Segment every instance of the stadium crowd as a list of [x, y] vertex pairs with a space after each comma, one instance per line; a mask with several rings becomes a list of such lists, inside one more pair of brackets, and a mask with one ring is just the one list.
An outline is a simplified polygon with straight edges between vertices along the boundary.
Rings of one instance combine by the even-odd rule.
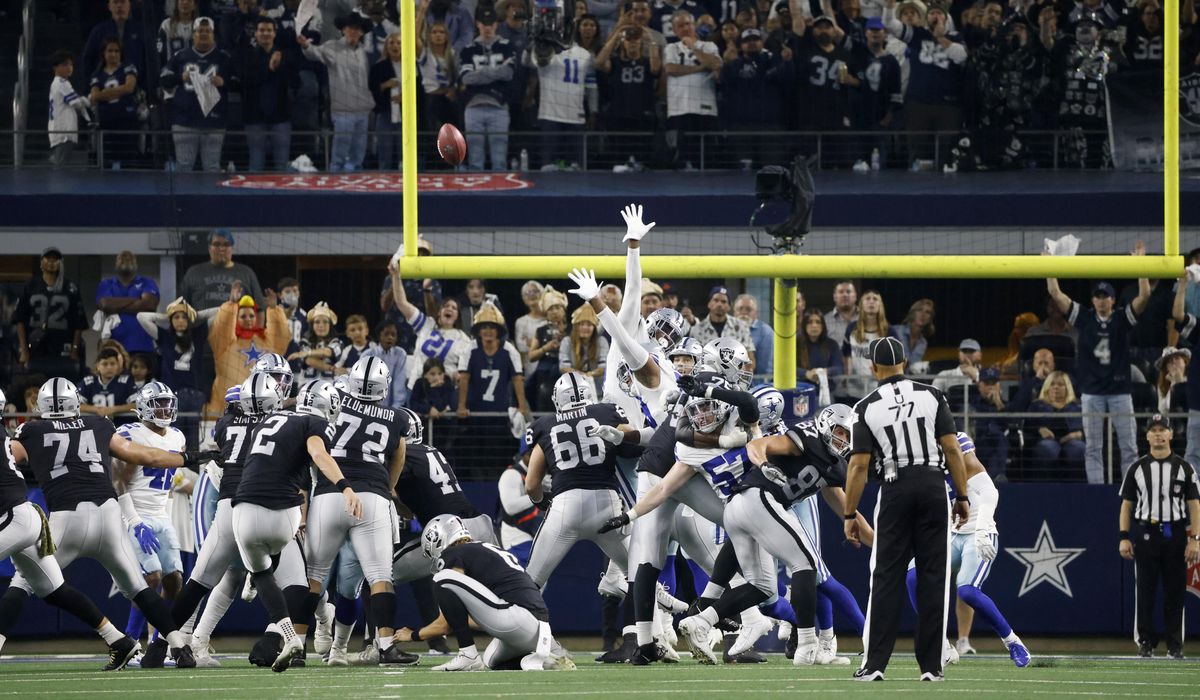
[[[251, 268], [234, 260], [235, 234], [219, 229], [208, 236], [209, 260], [190, 266], [178, 280], [178, 299], [161, 298], [156, 280], [138, 273], [137, 257], [126, 251], [116, 256], [116, 275], [100, 282], [92, 298], [62, 274], [62, 251], [48, 247], [40, 259], [41, 273], [26, 283], [2, 337], [13, 339], [9, 412], [34, 413], [38, 387], [52, 375], [77, 380], [88, 412], [124, 419], [131, 412], [133, 392], [156, 378], [178, 395], [182, 429], [193, 447], [207, 432], [198, 423], [215, 420], [224, 409], [226, 388], [244, 381], [254, 360], [266, 353], [284, 354], [300, 382], [341, 377], [362, 356], [376, 356], [386, 363], [392, 379], [385, 405], [411, 408], [437, 426], [430, 431], [448, 455], [464, 435], [496, 437], [463, 449], [464, 468], [489, 478], [512, 459], [520, 426], [533, 414], [553, 411], [550, 390], [560, 374], [574, 370], [592, 378], [601, 395], [610, 341], [588, 304], [570, 308], [564, 280], [528, 281], [520, 289], [521, 309], [506, 308], [484, 279], [469, 280], [462, 295], [447, 295], [438, 280], [400, 279], [398, 271], [383, 272], [377, 309], [336, 309], [304, 295], [299, 281], [291, 276], [263, 284]], [[852, 403], [875, 387], [867, 351], [872, 339], [890, 336], [902, 341], [912, 371], [946, 392], [957, 415], [965, 414], [982, 460], [998, 480], [1104, 480], [1105, 414], [1111, 414], [1122, 471], [1135, 457], [1131, 411], [1179, 414], [1200, 409], [1200, 381], [1189, 381], [1200, 365], [1191, 353], [1189, 321], [1200, 317], [1200, 286], [1160, 281], [1118, 289], [1102, 281], [1076, 311], [1052, 282], [1045, 308], [1016, 315], [1006, 347], [986, 349], [971, 337], [928, 357], [938, 306], [934, 299], [892, 300], [890, 313], [881, 294], [847, 279], [832, 285], [828, 300], [798, 298], [797, 405], [812, 411], [839, 400]], [[645, 314], [661, 306], [681, 311], [688, 335], [703, 344], [720, 337], [736, 339], [749, 351], [757, 383], [772, 382], [775, 337], [765, 301], [719, 284], [693, 309], [667, 284], [643, 280], [641, 306]], [[1137, 312], [1127, 342], [1128, 371], [1112, 362], [1121, 339], [1079, 340], [1079, 326], [1090, 304]], [[1179, 419], [1173, 432], [1194, 459], [1200, 443], [1196, 428]], [[620, 307], [622, 289], [610, 283], [600, 293], [610, 309]], [[85, 349], [81, 335], [89, 325], [98, 332], [99, 347]], [[432, 255], [433, 245], [422, 237], [418, 252]], [[1200, 249], [1188, 261], [1200, 263]]]
[[[467, 133], [469, 169], [568, 168], [587, 162], [583, 149], [605, 152], [608, 162], [683, 168], [700, 161], [700, 133], [723, 132], [724, 166], [768, 163], [779, 148], [779, 136], [738, 136], [754, 132], [822, 132], [829, 165], [908, 166], [916, 160], [953, 168], [1026, 166], [1025, 130], [1067, 131], [1063, 161], [1092, 167], [1106, 163], [1105, 77], [1116, 71], [1163, 70], [1163, 10], [1157, 0], [953, 0], [776, 0], [572, 0], [558, 21], [520, 0], [420, 0], [416, 15], [419, 129], [432, 132], [448, 121]], [[331, 171], [398, 168], [401, 58], [397, 3], [383, 0], [323, 0], [313, 18], [297, 28], [298, 0], [108, 0], [108, 14], [90, 29], [81, 52], [56, 52], [50, 118], [51, 163], [64, 164], [78, 144], [80, 121], [93, 111], [104, 138], [103, 167], [171, 164], [177, 170], [237, 168], [286, 170], [298, 154], [318, 155], [319, 141], [308, 134], [333, 127], [327, 161]], [[1194, 0], [1181, 3], [1183, 73], [1198, 70], [1200, 44]], [[922, 132], [957, 133], [954, 149], [936, 147]], [[139, 135], [145, 129], [171, 131], [173, 145]], [[603, 143], [582, 141], [584, 130], [611, 132]], [[510, 132], [541, 132], [536, 139], [509, 142]]]

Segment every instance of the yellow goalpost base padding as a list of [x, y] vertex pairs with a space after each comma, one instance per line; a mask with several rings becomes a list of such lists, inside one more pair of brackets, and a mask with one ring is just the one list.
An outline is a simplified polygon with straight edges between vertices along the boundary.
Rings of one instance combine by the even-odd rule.
[[[680, 279], [742, 277], [819, 279], [826, 278], [1010, 278], [1177, 278], [1183, 274], [1183, 259], [1179, 256], [1076, 256], [1069, 257], [996, 255], [962, 256], [865, 256], [843, 255], [819, 256], [780, 255], [776, 256], [643, 256], [641, 262], [645, 276]], [[602, 281], [622, 284], [625, 272], [625, 255], [605, 256], [402, 256], [399, 260], [402, 275], [409, 278], [465, 279], [473, 278], [563, 280], [572, 268], [591, 268]]]

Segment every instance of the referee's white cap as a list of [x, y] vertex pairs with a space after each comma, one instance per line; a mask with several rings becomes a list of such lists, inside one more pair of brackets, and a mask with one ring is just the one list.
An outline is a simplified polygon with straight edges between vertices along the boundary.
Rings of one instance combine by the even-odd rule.
[[870, 356], [873, 363], [882, 366], [895, 366], [903, 364], [905, 360], [905, 350], [898, 339], [889, 336], [873, 340], [869, 346]]

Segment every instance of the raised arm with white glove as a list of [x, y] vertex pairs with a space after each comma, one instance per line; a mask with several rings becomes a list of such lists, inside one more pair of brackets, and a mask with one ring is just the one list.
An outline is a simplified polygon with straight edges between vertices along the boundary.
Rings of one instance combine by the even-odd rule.
[[642, 273], [640, 263], [640, 241], [655, 225], [654, 221], [646, 225], [642, 220], [643, 210], [641, 205], [631, 204], [622, 209], [621, 214], [627, 228], [623, 241], [627, 243], [626, 268], [626, 276], [621, 308], [616, 318], [631, 336], [636, 333], [641, 316], [641, 285]]

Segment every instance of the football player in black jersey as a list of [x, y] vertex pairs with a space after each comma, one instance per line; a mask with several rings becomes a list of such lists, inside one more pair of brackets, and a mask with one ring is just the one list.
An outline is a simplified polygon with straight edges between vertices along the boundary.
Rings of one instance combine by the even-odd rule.
[[[55, 556], [62, 569], [81, 556], [98, 560], [110, 574], [125, 597], [139, 606], [149, 622], [165, 635], [178, 667], [196, 667], [192, 651], [174, 623], [162, 598], [148, 588], [136, 559], [122, 517], [112, 482], [110, 454], [127, 462], [162, 468], [186, 467], [194, 470], [211, 455], [197, 452], [173, 453], [133, 443], [118, 436], [111, 420], [97, 415], [81, 415], [79, 395], [74, 385], [63, 378], [52, 378], [39, 389], [37, 407], [44, 420], [22, 423], [13, 440], [14, 457], [26, 459], [46, 497], [51, 534], [57, 548]], [[25, 599], [30, 592], [49, 593], [54, 585], [40, 577], [26, 578], [24, 574], [38, 571], [18, 572], [0, 603], [0, 630], [9, 628], [18, 615]]]
[[[363, 357], [356, 362], [346, 376], [346, 391], [333, 425], [333, 446], [330, 452], [362, 503], [362, 515], [356, 518], [347, 514], [337, 487], [323, 474], [318, 474], [313, 497], [309, 507], [306, 531], [306, 546], [311, 603], [322, 593], [332, 565], [344, 542], [350, 541], [356, 560], [351, 566], [359, 567], [370, 587], [369, 613], [375, 627], [380, 664], [416, 664], [420, 659], [392, 644], [396, 606], [391, 570], [394, 520], [391, 496], [405, 461], [409, 418], [404, 412], [382, 406], [391, 382], [390, 373], [382, 361], [374, 357]], [[343, 595], [352, 596], [354, 591], [340, 591]]]
[[[512, 555], [493, 544], [474, 541], [464, 523], [456, 516], [446, 514], [425, 523], [421, 541], [423, 555], [433, 560], [435, 594], [442, 613], [437, 620], [417, 631], [404, 627], [395, 634], [398, 641], [420, 641], [436, 635], [455, 634], [459, 647], [458, 655], [449, 662], [433, 669], [437, 671], [467, 671], [518, 667], [524, 670], [570, 669], [575, 667], [564, 649], [554, 641], [550, 630], [548, 609], [538, 588]], [[494, 638], [481, 655], [476, 648], [472, 624]]]
[[[726, 615], [763, 602], [777, 593], [775, 558], [784, 563], [791, 578], [791, 601], [797, 621], [798, 646], [792, 660], [796, 666], [816, 663], [817, 641], [814, 625], [816, 609], [816, 549], [789, 506], [820, 490], [835, 509], [844, 505], [845, 458], [850, 445], [851, 408], [842, 404], [835, 404], [822, 410], [816, 421], [795, 424], [785, 434], [759, 438], [746, 445], [748, 460], [758, 467], [748, 470], [734, 486], [724, 514], [724, 525], [747, 583], [727, 589], [712, 605], [679, 623], [683, 636], [703, 638], [712, 625]], [[871, 533], [864, 518], [858, 515], [864, 532]]]
[[[398, 509], [424, 525], [440, 515], [453, 515], [461, 519], [475, 541], [498, 544], [491, 518], [481, 513], [465, 496], [451, 465], [437, 448], [424, 444], [424, 426], [418, 415], [409, 409], [400, 409], [410, 415], [405, 464], [395, 488]], [[393, 580], [397, 585], [430, 575], [429, 564], [421, 553], [419, 539], [414, 538], [403, 543], [394, 553]]]
[[[233, 530], [233, 500], [241, 480], [244, 464], [250, 449], [249, 435], [263, 415], [244, 411], [240, 398], [240, 387], [235, 387], [238, 400], [230, 401], [214, 429], [214, 438], [220, 451], [218, 462], [221, 470], [216, 513], [210, 531], [202, 544], [190, 578], [172, 608], [172, 617], [183, 629], [205, 596], [209, 597], [204, 614], [193, 635], [193, 645], [198, 667], [215, 667], [221, 665], [207, 651], [210, 634], [244, 585], [245, 573]], [[288, 545], [280, 554], [279, 562], [274, 571], [274, 577], [281, 590], [297, 586], [307, 590], [307, 581], [303, 553], [300, 547]], [[272, 628], [267, 645], [276, 649], [281, 641]], [[281, 401], [286, 398], [285, 389], [292, 383], [275, 383]]]
[[544, 586], [550, 575], [575, 543], [582, 538], [595, 542], [624, 575], [627, 571], [628, 545], [624, 532], [598, 533], [599, 525], [621, 512], [623, 506], [618, 491], [615, 462], [618, 449], [622, 449], [597, 436], [595, 431], [602, 426], [628, 427], [628, 419], [623, 410], [613, 404], [597, 403], [591, 379], [574, 371], [560, 375], [554, 386], [552, 396], [556, 414], [540, 417], [528, 430], [527, 441], [532, 447], [525, 482], [526, 490], [535, 505], [543, 501], [542, 481], [546, 470], [551, 474], [555, 502], [533, 542], [528, 568], [530, 576], [539, 587]]
[[[273, 560], [296, 537], [301, 520], [301, 506], [305, 500], [303, 492], [310, 488], [310, 460], [342, 495], [345, 510], [354, 518], [362, 518], [362, 503], [329, 453], [331, 426], [340, 406], [339, 393], [328, 381], [317, 380], [305, 385], [298, 394], [296, 411], [276, 411], [281, 401], [275, 381], [265, 374], [253, 374], [242, 387], [240, 399], [245, 412], [262, 414], [264, 418], [255, 425], [247, 437], [249, 448], [240, 482], [233, 500], [233, 530], [243, 565], [250, 574], [270, 618], [280, 629], [285, 646], [271, 665], [276, 672], [286, 671], [294, 657], [303, 654], [304, 642], [293, 625], [284, 594], [272, 576]], [[293, 609], [315, 608], [315, 596], [300, 586], [299, 600], [294, 600]]]
[[[53, 542], [45, 516], [38, 506], [28, 501], [26, 480], [16, 466], [18, 460], [27, 459], [24, 450], [19, 444], [12, 443], [7, 435], [0, 433], [0, 550], [0, 558], [11, 558], [15, 567], [27, 580], [45, 582], [48, 586], [39, 586], [35, 593], [45, 601], [73, 615], [97, 631], [109, 646], [109, 661], [104, 670], [119, 670], [137, 653], [138, 643], [119, 631], [82, 592], [65, 583], [58, 562], [53, 556]], [[0, 599], [0, 619], [7, 621], [9, 616], [4, 609], [12, 599]], [[0, 649], [4, 644], [9, 627], [0, 627]], [[0, 391], [0, 407], [6, 404], [4, 394]]]

